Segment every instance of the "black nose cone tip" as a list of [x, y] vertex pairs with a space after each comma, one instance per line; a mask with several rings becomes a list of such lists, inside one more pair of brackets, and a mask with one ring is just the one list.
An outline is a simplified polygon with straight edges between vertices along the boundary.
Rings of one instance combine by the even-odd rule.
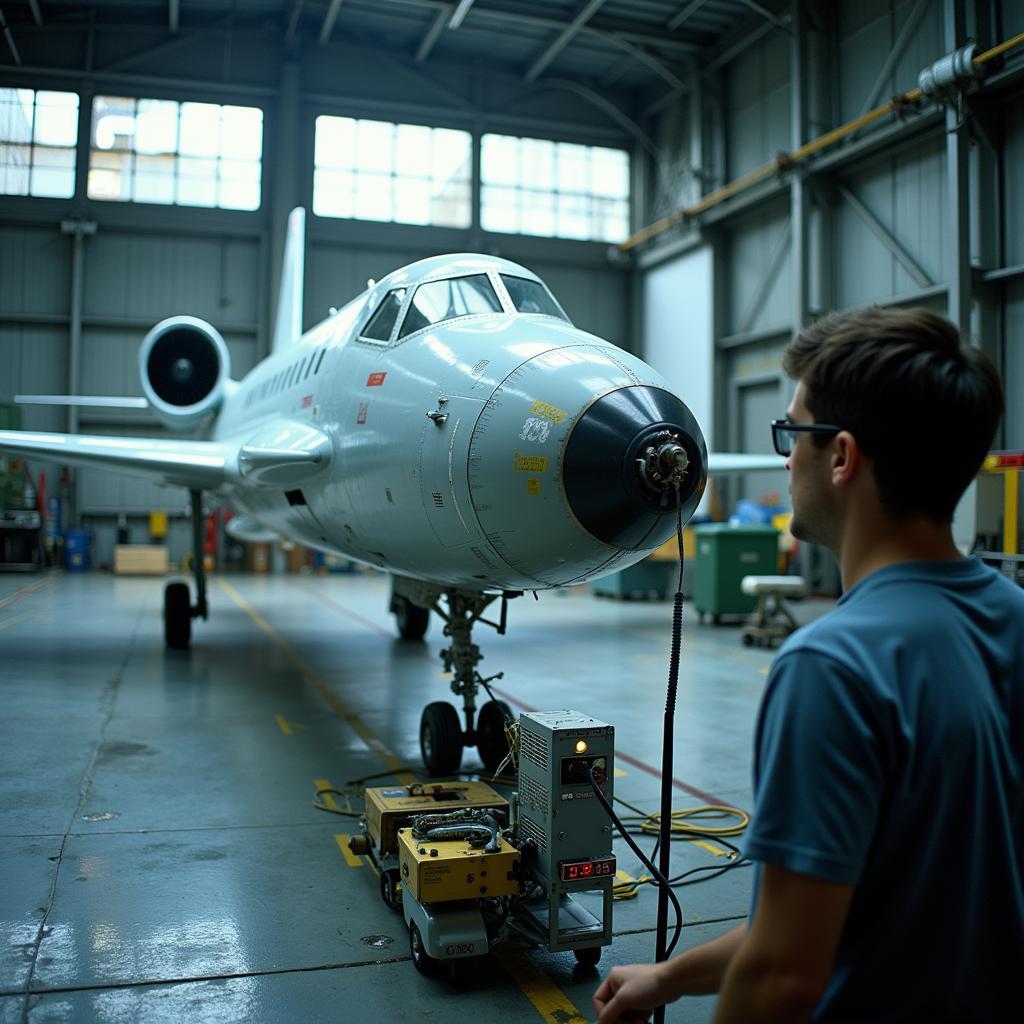
[[607, 544], [627, 550], [659, 546], [675, 533], [676, 506], [674, 489], [668, 498], [646, 482], [637, 463], [645, 449], [667, 430], [686, 450], [690, 463], [680, 488], [683, 523], [689, 519], [702, 497], [707, 477], [707, 452], [701, 431], [691, 412], [677, 397], [662, 389], [646, 386], [631, 386], [609, 393], [592, 404], [573, 428], [566, 447], [563, 465], [563, 481], [568, 501], [577, 520], [592, 536]]

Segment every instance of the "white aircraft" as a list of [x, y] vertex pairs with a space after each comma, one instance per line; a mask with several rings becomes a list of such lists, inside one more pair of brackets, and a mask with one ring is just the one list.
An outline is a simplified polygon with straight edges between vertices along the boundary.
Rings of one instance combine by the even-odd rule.
[[[454, 705], [434, 701], [422, 714], [420, 736], [425, 765], [435, 775], [457, 770], [464, 745], [475, 745], [488, 769], [504, 758], [507, 705], [491, 699], [477, 712], [479, 651], [470, 638], [478, 619], [505, 632], [507, 600], [524, 592], [577, 584], [631, 565], [661, 545], [696, 508], [710, 472], [782, 468], [778, 456], [708, 455], [699, 425], [665, 380], [636, 356], [574, 326], [541, 280], [523, 267], [498, 257], [464, 254], [429, 258], [392, 272], [307, 333], [301, 330], [305, 211], [297, 208], [290, 217], [272, 353], [240, 381], [231, 380], [228, 348], [216, 328], [192, 316], [174, 316], [156, 325], [142, 341], [138, 365], [145, 399], [19, 396], [19, 401], [149, 406], [172, 430], [204, 426], [204, 441], [0, 431], [0, 449], [76, 466], [100, 465], [190, 490], [197, 551], [201, 551], [201, 497], [205, 490], [238, 511], [230, 530], [239, 539], [278, 536], [384, 570], [393, 578], [391, 606], [402, 638], [422, 638], [432, 609], [441, 616], [452, 645], [441, 654], [463, 704], [464, 730]], [[189, 646], [192, 618], [209, 616], [202, 558], [194, 558], [195, 604], [186, 582], [169, 582], [164, 593], [165, 641], [171, 649]], [[500, 622], [480, 619], [488, 604], [501, 598]]]

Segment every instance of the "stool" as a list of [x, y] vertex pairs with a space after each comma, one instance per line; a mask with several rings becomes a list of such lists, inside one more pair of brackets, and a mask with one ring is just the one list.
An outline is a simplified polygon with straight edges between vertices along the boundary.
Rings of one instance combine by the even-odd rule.
[[743, 643], [747, 646], [771, 645], [774, 640], [784, 638], [798, 628], [798, 624], [783, 599], [806, 596], [807, 588], [802, 576], [745, 576], [741, 582], [741, 589], [744, 594], [757, 597], [756, 618], [754, 624], [745, 626], [742, 632]]

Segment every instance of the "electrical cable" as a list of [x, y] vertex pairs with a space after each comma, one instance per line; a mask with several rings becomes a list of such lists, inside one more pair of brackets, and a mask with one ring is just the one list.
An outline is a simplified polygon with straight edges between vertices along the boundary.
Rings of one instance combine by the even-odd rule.
[[634, 841], [629, 832], [618, 818], [611, 803], [607, 798], [595, 779], [592, 765], [587, 766], [588, 779], [598, 799], [622, 836], [635, 854], [661, 886], [660, 890], [668, 894], [676, 914], [676, 921], [673, 939], [668, 949], [669, 956], [680, 938], [683, 920], [681, 907], [666, 878], [648, 858]]
[[[316, 809], [340, 815], [359, 818], [365, 812], [352, 809], [351, 804], [352, 793], [346, 790], [330, 787], [318, 788], [312, 804]], [[336, 795], [344, 798], [349, 805], [345, 808], [339, 808], [331, 805], [319, 799], [325, 795], [332, 796]]]
[[[676, 532], [680, 565], [677, 588], [673, 601], [672, 633], [669, 675], [664, 718], [661, 776], [661, 809], [659, 825], [659, 871], [656, 876], [663, 883], [659, 886], [656, 931], [656, 963], [668, 959], [678, 939], [682, 920], [681, 908], [677, 909], [678, 919], [676, 934], [670, 947], [666, 948], [668, 921], [668, 905], [670, 897], [678, 908], [678, 903], [666, 879], [670, 873], [670, 850], [672, 819], [672, 799], [674, 724], [682, 634], [682, 620], [684, 560], [684, 545], [682, 531], [682, 504], [677, 480], [675, 488], [676, 506]], [[664, 1019], [664, 1009], [655, 1012], [654, 1021], [658, 1024]]]

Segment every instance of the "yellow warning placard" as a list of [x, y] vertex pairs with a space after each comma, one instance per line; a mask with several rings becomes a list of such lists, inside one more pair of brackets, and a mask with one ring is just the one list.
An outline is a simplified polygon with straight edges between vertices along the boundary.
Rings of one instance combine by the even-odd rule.
[[530, 494], [541, 494], [541, 483], [540, 479], [535, 477], [527, 479], [527, 489]]
[[531, 412], [548, 420], [556, 424], [561, 424], [567, 418], [567, 412], [540, 400], [536, 400], [530, 408]]
[[516, 472], [541, 473], [547, 472], [549, 461], [548, 456], [529, 456], [523, 455], [518, 452], [514, 452], [514, 468]]

